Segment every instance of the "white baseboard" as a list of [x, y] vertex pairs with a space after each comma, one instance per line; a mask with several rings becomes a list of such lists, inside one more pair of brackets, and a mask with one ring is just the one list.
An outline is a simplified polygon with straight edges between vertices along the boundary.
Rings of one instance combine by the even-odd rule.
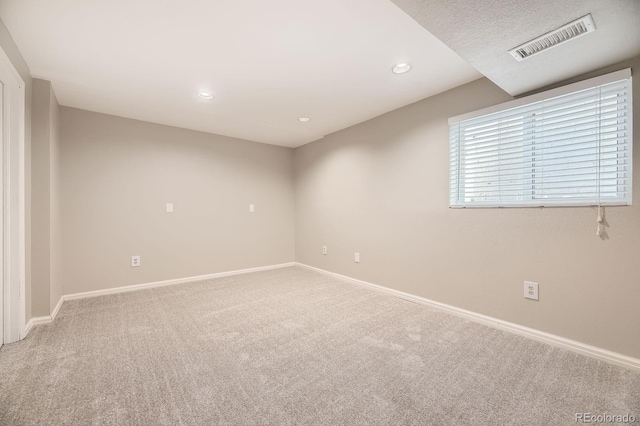
[[342, 279], [377, 291], [383, 292], [392, 296], [443, 311], [472, 321], [503, 330], [566, 349], [610, 363], [640, 371], [640, 359], [635, 358], [590, 345], [538, 330], [463, 309], [453, 306], [382, 286], [296, 262], [296, 265], [327, 275]]
[[211, 274], [169, 280], [132, 285], [100, 290], [69, 294], [62, 296], [52, 312], [50, 316], [33, 317], [28, 322], [25, 328], [25, 338], [33, 326], [50, 323], [54, 321], [64, 301], [88, 298], [122, 293], [152, 288], [205, 280], [229, 276], [244, 274], [281, 268], [295, 266], [295, 262], [286, 263], [266, 266]]
[[249, 273], [269, 270], [287, 267], [294, 266], [295, 262], [287, 263], [232, 271], [175, 279], [141, 284], [125, 286], [107, 289], [85, 292], [71, 294], [63, 296], [65, 301], [79, 299], [115, 294], [152, 288], [198, 281]]
[[51, 323], [56, 317], [64, 301], [80, 299], [127, 292], [197, 281], [288, 267], [297, 265], [320, 273], [338, 278], [406, 300], [446, 312], [472, 321], [527, 337], [570, 350], [577, 353], [636, 370], [640, 372], [640, 359], [635, 358], [538, 330], [463, 309], [400, 291], [300, 263], [291, 262], [282, 264], [183, 278], [113, 288], [72, 294], [62, 296], [50, 316], [33, 317], [27, 323], [25, 329], [25, 337], [34, 326]]
[[51, 323], [52, 321], [52, 316], [42, 316], [38, 317], [32, 317], [27, 323], [25, 327], [25, 337], [26, 337], [33, 326]]
[[64, 301], [64, 295], [59, 300], [57, 304], [54, 308], [50, 316], [32, 317], [27, 323], [25, 327], [25, 332], [24, 336], [26, 337], [33, 326], [38, 325], [47, 324], [53, 322], [59, 311]]
[[54, 308], [51, 314], [51, 321], [54, 321], [64, 301], [64, 295], [63, 297], [62, 295], [57, 304]]

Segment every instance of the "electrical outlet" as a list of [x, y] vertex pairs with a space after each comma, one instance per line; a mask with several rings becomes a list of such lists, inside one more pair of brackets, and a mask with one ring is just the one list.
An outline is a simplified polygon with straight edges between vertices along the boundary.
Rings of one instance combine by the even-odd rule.
[[538, 283], [524, 281], [524, 297], [528, 299], [537, 300], [539, 300]]
[[255, 206], [254, 204], [250, 204], [249, 207], [249, 212], [254, 213], [255, 211]]
[[354, 259], [355, 263], [360, 263], [360, 253], [355, 253]]
[[322, 253], [323, 255], [327, 255], [327, 246], [323, 246], [322, 249]]
[[173, 203], [166, 203], [166, 212], [169, 213], [173, 213], [174, 211], [174, 207]]
[[131, 267], [137, 267], [141, 266], [141, 259], [139, 255], [137, 256], [132, 256], [131, 259]]

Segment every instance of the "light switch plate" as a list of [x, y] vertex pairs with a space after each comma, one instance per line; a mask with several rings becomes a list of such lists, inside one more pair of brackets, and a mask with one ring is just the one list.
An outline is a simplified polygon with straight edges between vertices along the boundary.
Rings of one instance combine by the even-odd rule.
[[173, 213], [174, 211], [174, 207], [173, 203], [166, 203], [166, 212], [169, 213]]

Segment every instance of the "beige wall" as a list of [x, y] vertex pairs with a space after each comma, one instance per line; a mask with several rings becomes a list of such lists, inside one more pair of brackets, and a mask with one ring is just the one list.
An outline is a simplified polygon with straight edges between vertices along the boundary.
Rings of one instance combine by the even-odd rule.
[[31, 196], [32, 208], [32, 297], [31, 304], [33, 317], [49, 315], [62, 296], [60, 275], [61, 243], [59, 205], [59, 160], [58, 156], [59, 146], [58, 134], [59, 106], [50, 82], [33, 78], [32, 103], [32, 147], [31, 151], [32, 167], [32, 192]]
[[33, 79], [32, 94], [32, 174], [31, 178], [32, 184], [31, 200], [33, 209], [32, 214], [32, 297], [31, 303], [33, 316], [45, 316], [50, 314], [50, 289], [51, 267], [50, 209], [51, 197], [50, 189], [52, 120], [51, 113], [51, 95], [52, 91], [50, 82], [38, 79]]
[[[60, 111], [60, 150], [62, 257], [62, 292], [67, 294], [290, 262], [294, 261], [292, 149], [273, 146], [62, 107]], [[131, 255], [140, 255], [142, 267], [132, 268], [130, 262]], [[175, 213], [165, 213], [166, 202], [174, 203]], [[249, 203], [255, 204], [256, 213], [249, 213]]]
[[[464, 113], [508, 100], [509, 96], [486, 79], [481, 79], [328, 136], [321, 140], [296, 149], [294, 157], [296, 205], [296, 260], [300, 262], [614, 351], [640, 359], [640, 261], [640, 173], [635, 173], [634, 206], [606, 209], [609, 239], [603, 241], [596, 236], [596, 210], [592, 208], [448, 209], [448, 117]], [[635, 162], [639, 165], [640, 151], [637, 142], [640, 131], [640, 85], [636, 82], [634, 90], [635, 106]], [[540, 301], [523, 299], [523, 280], [540, 283]], [[640, 59], [613, 67], [609, 71], [631, 65], [640, 72]], [[361, 264], [354, 263], [354, 252], [361, 252]], [[322, 245], [328, 246], [328, 255], [322, 256]]]
[[0, 20], [0, 47], [7, 55], [25, 83], [25, 189], [25, 265], [25, 298], [26, 302], [25, 315], [27, 322], [31, 317], [31, 251], [31, 122], [31, 103], [32, 81], [29, 69], [2, 20]]
[[49, 216], [50, 246], [50, 264], [49, 313], [51, 313], [63, 294], [62, 287], [61, 266], [62, 268], [62, 243], [60, 205], [60, 171], [59, 167], [60, 161], [59, 154], [60, 150], [59, 129], [59, 105], [52, 87], [50, 87], [49, 103], [50, 121], [50, 160], [49, 164], [50, 172], [49, 188], [50, 194]]

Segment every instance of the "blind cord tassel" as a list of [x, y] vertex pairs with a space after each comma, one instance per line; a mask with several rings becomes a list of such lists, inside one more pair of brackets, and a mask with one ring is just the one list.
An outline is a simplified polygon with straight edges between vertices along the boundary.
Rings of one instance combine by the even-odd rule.
[[601, 205], [598, 205], [597, 227], [597, 229], [596, 235], [599, 236], [600, 236], [602, 232], [603, 220], [602, 213], [602, 209]]

